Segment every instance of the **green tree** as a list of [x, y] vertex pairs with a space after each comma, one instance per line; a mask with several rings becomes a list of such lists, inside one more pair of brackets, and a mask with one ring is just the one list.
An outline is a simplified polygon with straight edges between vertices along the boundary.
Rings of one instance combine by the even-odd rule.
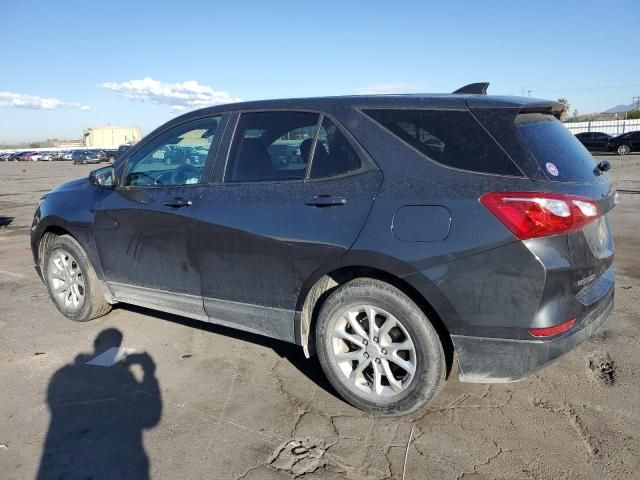
[[640, 119], [640, 110], [636, 110], [628, 112], [626, 118], [629, 119]]

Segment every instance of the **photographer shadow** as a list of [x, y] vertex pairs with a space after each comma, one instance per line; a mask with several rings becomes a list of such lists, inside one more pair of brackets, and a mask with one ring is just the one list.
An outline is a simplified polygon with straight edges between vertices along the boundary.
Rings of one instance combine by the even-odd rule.
[[[148, 479], [150, 463], [143, 444], [143, 431], [154, 427], [161, 420], [162, 402], [153, 359], [146, 353], [134, 353], [111, 366], [86, 365], [90, 360], [111, 348], [121, 348], [123, 337], [119, 330], [111, 328], [101, 332], [94, 341], [94, 352], [77, 356], [73, 363], [66, 365], [57, 371], [50, 380], [47, 396], [51, 419], [36, 479], [86, 478], [99, 479]], [[134, 369], [140, 369], [142, 380], [137, 380]]]

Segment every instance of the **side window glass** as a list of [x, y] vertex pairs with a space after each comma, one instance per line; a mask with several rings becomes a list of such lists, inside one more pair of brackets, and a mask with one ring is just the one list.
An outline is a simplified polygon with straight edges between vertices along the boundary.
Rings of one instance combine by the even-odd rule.
[[443, 165], [464, 170], [493, 174], [521, 176], [522, 175], [511, 159], [507, 156], [468, 111], [371, 109], [363, 112], [387, 130], [429, 158]]
[[361, 165], [360, 159], [345, 137], [331, 120], [324, 118], [318, 135], [318, 139], [314, 153], [310, 177], [314, 179], [330, 177], [354, 171], [359, 169]]
[[201, 183], [203, 170], [217, 131], [221, 116], [197, 120], [175, 127], [163, 134], [129, 159], [124, 178], [124, 185], [139, 186], [175, 186]]
[[258, 112], [242, 114], [238, 123], [229, 155], [225, 173], [225, 183], [300, 180], [304, 180], [313, 139], [316, 133], [319, 119], [318, 114], [306, 112], [279, 111], [277, 112]]

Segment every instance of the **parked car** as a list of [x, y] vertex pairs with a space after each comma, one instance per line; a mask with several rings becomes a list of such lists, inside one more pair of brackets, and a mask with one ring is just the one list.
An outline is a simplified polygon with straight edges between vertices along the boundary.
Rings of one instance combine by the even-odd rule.
[[108, 162], [109, 157], [108, 156], [103, 150], [99, 149], [90, 149], [85, 151], [95, 157], [96, 155], [100, 160], [100, 162]]
[[131, 148], [131, 146], [126, 144], [122, 144], [124, 145], [120, 145], [117, 150], [116, 158], [121, 156], [124, 153]]
[[24, 151], [19, 151], [11, 154], [7, 159], [7, 161], [19, 161], [19, 158], [23, 155]]
[[[614, 292], [613, 245], [607, 215], [615, 204], [615, 190], [607, 173], [608, 162], [598, 163], [557, 119], [563, 107], [555, 102], [528, 98], [485, 96], [472, 86], [452, 95], [372, 96], [260, 101], [212, 107], [188, 113], [163, 125], [109, 166], [53, 190], [42, 198], [33, 218], [31, 245], [36, 265], [57, 308], [71, 320], [86, 321], [106, 314], [116, 302], [138, 305], [253, 332], [300, 345], [307, 356], [317, 353], [323, 370], [337, 392], [356, 407], [380, 414], [409, 414], [428, 403], [442, 385], [456, 357], [462, 382], [507, 382], [527, 377], [592, 335], [611, 313]], [[162, 156], [169, 149], [206, 146], [208, 153], [204, 164], [165, 163]], [[275, 146], [296, 143], [302, 160], [284, 165]]]
[[583, 132], [575, 135], [578, 140], [590, 151], [607, 151], [608, 142], [613, 136], [603, 132]]
[[10, 157], [11, 157], [13, 153], [11, 152], [4, 152], [0, 154], [0, 161], [8, 161]]
[[103, 149], [102, 151], [106, 154], [107, 158], [108, 163], [113, 163], [116, 159], [118, 155], [118, 150], [116, 149]]
[[40, 161], [45, 153], [46, 152], [42, 152], [38, 151], [39, 152], [33, 152], [29, 157], [30, 160], [33, 161]]
[[22, 152], [18, 157], [18, 161], [31, 161], [31, 157], [37, 153], [32, 151], [28, 151], [26, 152]]
[[62, 154], [61, 159], [62, 160], [72, 160], [73, 154], [74, 151], [66, 151]]
[[99, 163], [103, 160], [101, 154], [99, 151], [91, 150], [76, 150], [72, 152], [71, 158], [74, 165], [81, 164]]
[[640, 131], [633, 131], [612, 138], [608, 141], [607, 148], [608, 151], [616, 151], [620, 155], [626, 155], [630, 153], [640, 151]]
[[44, 153], [41, 158], [42, 161], [52, 161], [59, 160], [60, 152], [54, 151], [50, 151]]

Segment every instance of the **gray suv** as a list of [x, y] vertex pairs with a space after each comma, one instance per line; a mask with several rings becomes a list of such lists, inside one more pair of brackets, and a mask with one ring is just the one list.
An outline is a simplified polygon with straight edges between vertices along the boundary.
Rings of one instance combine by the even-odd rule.
[[[615, 191], [607, 174], [608, 162], [595, 163], [589, 152], [557, 121], [563, 106], [553, 101], [484, 95], [486, 85], [471, 85], [449, 95], [364, 96], [260, 101], [205, 108], [171, 120], [122, 154], [113, 165], [92, 172], [89, 177], [62, 185], [43, 197], [32, 221], [32, 246], [35, 263], [57, 308], [71, 320], [84, 321], [106, 314], [117, 303], [134, 304], [265, 335], [300, 345], [307, 356], [315, 355], [338, 394], [361, 409], [382, 414], [409, 414], [430, 402], [457, 361], [462, 382], [512, 382], [528, 376], [590, 336], [603, 323], [612, 309], [614, 296], [613, 245], [606, 214], [615, 206]], [[198, 161], [167, 162], [167, 151], [201, 151]]]

